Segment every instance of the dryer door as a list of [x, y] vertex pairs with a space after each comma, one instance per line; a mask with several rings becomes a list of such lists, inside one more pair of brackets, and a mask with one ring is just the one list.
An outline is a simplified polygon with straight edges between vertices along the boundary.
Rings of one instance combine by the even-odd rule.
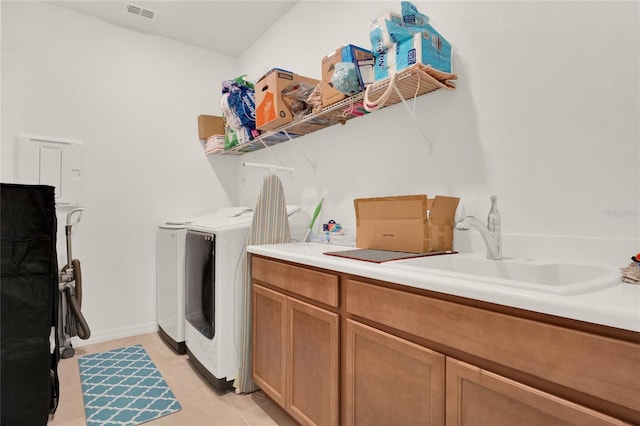
[[186, 237], [185, 262], [186, 318], [193, 327], [209, 339], [213, 339], [215, 332], [215, 326], [214, 322], [215, 312], [215, 234], [188, 230]]

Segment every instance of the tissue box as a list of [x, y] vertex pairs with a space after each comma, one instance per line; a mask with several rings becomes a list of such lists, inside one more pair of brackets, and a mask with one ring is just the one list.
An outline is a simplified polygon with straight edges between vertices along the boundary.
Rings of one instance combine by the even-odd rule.
[[[255, 88], [256, 122], [256, 128], [262, 131], [274, 130], [293, 121], [293, 116], [290, 110], [290, 105], [284, 99], [281, 92], [291, 84], [297, 82], [303, 82], [316, 86], [320, 81], [312, 78], [301, 76], [291, 72], [279, 69], [273, 69], [266, 74], [256, 83]], [[298, 130], [298, 134], [303, 134], [304, 132]]]
[[456, 210], [460, 199], [455, 197], [438, 196], [429, 200], [426, 195], [410, 195], [404, 196], [369, 198], [363, 198], [354, 200], [356, 215], [356, 247], [374, 249], [419, 253], [423, 253], [453, 250], [453, 224]]

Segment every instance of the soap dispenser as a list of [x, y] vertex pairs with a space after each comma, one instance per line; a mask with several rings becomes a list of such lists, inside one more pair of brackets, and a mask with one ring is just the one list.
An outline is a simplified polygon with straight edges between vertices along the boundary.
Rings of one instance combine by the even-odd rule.
[[491, 202], [491, 207], [488, 215], [487, 226], [488, 231], [494, 234], [497, 239], [498, 247], [502, 247], [501, 238], [501, 222], [500, 213], [497, 207], [497, 196], [493, 194], [490, 198]]

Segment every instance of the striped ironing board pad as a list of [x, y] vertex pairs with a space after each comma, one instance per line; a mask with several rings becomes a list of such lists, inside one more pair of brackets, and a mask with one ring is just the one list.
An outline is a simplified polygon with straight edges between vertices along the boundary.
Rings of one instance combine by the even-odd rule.
[[[248, 232], [247, 245], [279, 243], [286, 243], [290, 241], [290, 232], [283, 186], [279, 178], [275, 175], [268, 174], [264, 179], [254, 213], [252, 224]], [[245, 255], [243, 286], [242, 338], [240, 351], [241, 357], [238, 374], [234, 382], [234, 386], [239, 392], [248, 393], [259, 389], [251, 379], [252, 334], [251, 299], [251, 272], [250, 263]]]

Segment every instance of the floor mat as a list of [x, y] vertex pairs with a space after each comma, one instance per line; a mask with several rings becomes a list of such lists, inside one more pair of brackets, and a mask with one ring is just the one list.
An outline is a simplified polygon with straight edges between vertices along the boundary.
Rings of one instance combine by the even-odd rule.
[[136, 345], [94, 354], [85, 355], [78, 358], [87, 426], [110, 425], [137, 425], [179, 411], [181, 407], [152, 360], [141, 345]]
[[458, 253], [454, 251], [444, 251], [425, 253], [414, 253], [383, 250], [371, 249], [354, 249], [356, 250], [351, 250], [332, 252], [325, 252], [324, 254], [333, 256], [342, 257], [365, 261], [376, 263], [380, 263], [389, 261], [429, 256]]

